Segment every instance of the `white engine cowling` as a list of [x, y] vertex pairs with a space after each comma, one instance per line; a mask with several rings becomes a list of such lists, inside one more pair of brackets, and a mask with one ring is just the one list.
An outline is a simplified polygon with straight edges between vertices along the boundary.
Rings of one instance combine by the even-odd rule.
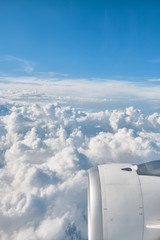
[[91, 240], [160, 240], [160, 160], [138, 165], [126, 164], [110, 164], [100, 165], [89, 170], [88, 187], [88, 239]]

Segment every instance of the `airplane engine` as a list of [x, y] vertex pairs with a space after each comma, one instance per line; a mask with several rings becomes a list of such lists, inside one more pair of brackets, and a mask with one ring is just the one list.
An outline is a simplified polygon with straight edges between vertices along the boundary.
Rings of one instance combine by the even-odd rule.
[[100, 165], [89, 170], [88, 179], [88, 239], [91, 240], [160, 240], [160, 161], [154, 161], [138, 165], [126, 164], [110, 164]]

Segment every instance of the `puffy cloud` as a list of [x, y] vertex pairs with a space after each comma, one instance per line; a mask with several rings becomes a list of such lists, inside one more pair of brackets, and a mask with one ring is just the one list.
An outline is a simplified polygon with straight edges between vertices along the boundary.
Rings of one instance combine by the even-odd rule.
[[[27, 103], [24, 99], [21, 102], [13, 101], [10, 105], [2, 103], [0, 110], [0, 167], [0, 197], [1, 201], [0, 210], [0, 238], [3, 240], [17, 240], [21, 239], [40, 240], [48, 240], [53, 239], [60, 240], [64, 239], [69, 240], [74, 239], [87, 240], [87, 169], [92, 166], [105, 163], [114, 162], [130, 162], [134, 163], [158, 159], [160, 156], [160, 113], [145, 116], [142, 111], [131, 107], [121, 110], [106, 110], [99, 112], [84, 111], [60, 104], [56, 102], [50, 103], [40, 102], [37, 100], [33, 103]], [[30, 97], [35, 98], [35, 93], [30, 93]], [[10, 99], [8, 94], [6, 98]]]

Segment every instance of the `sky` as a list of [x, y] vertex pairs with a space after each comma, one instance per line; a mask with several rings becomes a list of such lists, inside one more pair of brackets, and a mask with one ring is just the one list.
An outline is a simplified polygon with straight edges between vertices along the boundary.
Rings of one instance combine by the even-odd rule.
[[99, 1], [95, 0], [66, 0], [38, 0], [27, 0], [14, 0], [16, 1], [7, 0], [5, 1], [0, 1], [0, 29], [1, 33], [0, 40], [0, 69], [1, 75], [10, 75], [15, 76], [34, 75], [38, 72], [42, 72], [47, 74], [58, 73], [71, 78], [101, 78], [130, 81], [141, 81], [147, 83], [149, 79], [159, 81], [160, 75], [159, 64], [160, 66], [160, 31], [159, 27], [160, 23], [160, 2], [149, 0], [122, 1], [114, 0]]

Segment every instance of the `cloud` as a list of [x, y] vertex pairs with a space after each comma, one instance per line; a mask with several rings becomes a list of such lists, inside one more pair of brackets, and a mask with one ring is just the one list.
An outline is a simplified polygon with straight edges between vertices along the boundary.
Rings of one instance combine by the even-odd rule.
[[[101, 164], [115, 162], [124, 162], [139, 163], [152, 160], [159, 159], [160, 155], [160, 114], [156, 112], [152, 114], [145, 115], [142, 110], [136, 109], [132, 107], [121, 109], [107, 110], [94, 112], [73, 108], [57, 102], [57, 97], [53, 98], [46, 94], [47, 102], [44, 95], [36, 92], [27, 90], [22, 92], [1, 90], [0, 125], [0, 189], [0, 197], [1, 201], [0, 210], [0, 238], [3, 240], [17, 240], [21, 239], [42, 240], [54, 240], [72, 239], [87, 240], [87, 168]], [[60, 95], [59, 100], [67, 101], [65, 97]], [[18, 103], [15, 96], [19, 99]]]
[[15, 82], [15, 78], [17, 78], [17, 76], [21, 76], [21, 82], [29, 76], [31, 81], [28, 82], [31, 83], [33, 78], [44, 79], [58, 78], [65, 78], [69, 76], [68, 74], [64, 73], [57, 72], [51, 71], [37, 71], [35, 70], [35, 66], [36, 64], [32, 61], [27, 60], [22, 58], [10, 55], [0, 56], [1, 67], [1, 71], [0, 74], [3, 78], [5, 81], [9, 77], [10, 80]]
[[40, 77], [56, 77], [54, 76], [63, 77], [68, 77], [68, 74], [56, 72], [36, 72], [36, 76], [37, 75]]
[[40, 78], [35, 76], [31, 77], [0, 77], [0, 88], [4, 90], [12, 89], [12, 93], [15, 88], [22, 91], [23, 89], [30, 91], [34, 89], [36, 91], [41, 94], [50, 95], [59, 97], [68, 97], [72, 98], [79, 99], [84, 102], [84, 99], [90, 101], [96, 98], [96, 99], [100, 101], [104, 100], [120, 101], [126, 102], [127, 101], [139, 101], [143, 100], [147, 101], [158, 100], [160, 99], [160, 87], [158, 83], [153, 85], [151, 82], [146, 83], [142, 82], [129, 82], [112, 80], [108, 79], [102, 81], [98, 81], [94, 80], [90, 81], [89, 79], [74, 79], [54, 77], [49, 78], [49, 77], [44, 78]]
[[160, 78], [154, 78], [152, 79], [148, 79], [149, 82], [160, 82]]
[[9, 65], [10, 62], [15, 63], [16, 63], [16, 68], [14, 68], [14, 71], [18, 71], [27, 73], [28, 74], [33, 73], [34, 69], [34, 63], [30, 61], [26, 60], [22, 58], [17, 57], [9, 55], [5, 55], [7, 56], [0, 57], [0, 62], [8, 62]]

